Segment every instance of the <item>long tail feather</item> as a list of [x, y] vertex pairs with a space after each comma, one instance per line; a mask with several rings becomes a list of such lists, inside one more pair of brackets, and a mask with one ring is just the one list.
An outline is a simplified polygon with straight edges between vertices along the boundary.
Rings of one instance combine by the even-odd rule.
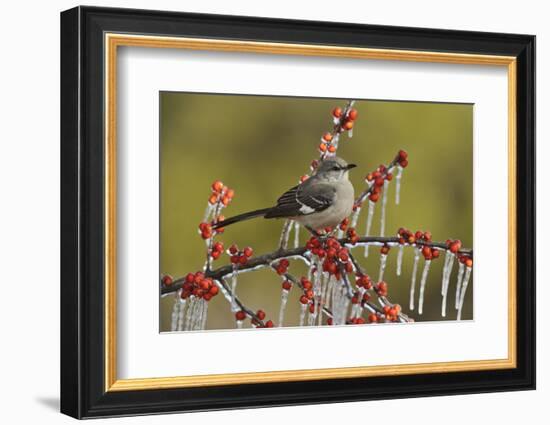
[[257, 217], [264, 216], [272, 209], [270, 208], [263, 208], [265, 209], [260, 209], [248, 212], [231, 217], [228, 218], [222, 221], [217, 223], [212, 226], [214, 229], [228, 226], [232, 224], [250, 219]]

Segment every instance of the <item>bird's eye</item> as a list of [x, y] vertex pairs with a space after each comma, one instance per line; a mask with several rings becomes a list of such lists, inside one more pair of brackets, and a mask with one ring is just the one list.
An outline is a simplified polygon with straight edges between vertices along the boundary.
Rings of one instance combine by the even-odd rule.
[[331, 168], [333, 169], [331, 170], [335, 171], [339, 171], [341, 169], [337, 166], [335, 166]]

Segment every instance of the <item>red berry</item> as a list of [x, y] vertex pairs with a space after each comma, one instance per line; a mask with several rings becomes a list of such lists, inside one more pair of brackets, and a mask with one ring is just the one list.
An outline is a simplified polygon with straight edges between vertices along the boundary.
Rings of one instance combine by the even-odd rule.
[[460, 240], [456, 240], [451, 243], [449, 248], [452, 253], [455, 254], [460, 250], [461, 246], [461, 242]]
[[265, 327], [268, 328], [272, 328], [274, 325], [273, 321], [271, 320], [267, 320], [269, 321], [265, 322]]
[[328, 151], [331, 153], [335, 153], [336, 151], [336, 146], [332, 144], [328, 146]]
[[375, 313], [371, 313], [370, 315], [369, 313], [368, 319], [369, 323], [374, 323], [378, 322], [378, 317]]
[[352, 129], [354, 124], [353, 121], [349, 120], [347, 122], [346, 120], [343, 126], [344, 129], [349, 131], [350, 130]]
[[256, 312], [256, 316], [261, 320], [265, 319], [266, 314], [265, 313], [265, 312], [261, 309]]
[[292, 287], [292, 282], [285, 280], [282, 284], [282, 288], [287, 291], [291, 291], [290, 290]]
[[340, 118], [342, 115], [342, 109], [339, 107], [335, 107], [332, 112], [332, 115], [336, 118]]
[[357, 317], [355, 323], [358, 324], [364, 324], [366, 323], [364, 318], [360, 317], [358, 319]]
[[209, 292], [212, 296], [214, 296], [218, 294], [219, 290], [218, 286], [217, 286], [214, 285], [210, 287]]
[[237, 312], [236, 311], [235, 316], [236, 320], [241, 321], [245, 319], [246, 317], [246, 312], [241, 310]]
[[379, 198], [379, 194], [375, 193], [371, 193], [369, 196], [369, 200], [373, 202], [377, 202]]
[[398, 154], [400, 160], [406, 160], [408, 157], [408, 155], [406, 151], [402, 150], [400, 150]]
[[172, 285], [173, 281], [173, 278], [169, 275], [164, 275], [161, 280], [163, 285], [168, 286]]
[[347, 117], [351, 120], [353, 121], [357, 119], [358, 113], [356, 109], [351, 109], [348, 114]]
[[213, 296], [209, 293], [207, 293], [202, 296], [202, 297], [205, 301], [209, 301], [211, 300]]
[[391, 248], [387, 245], [385, 245], [381, 247], [381, 254], [386, 255], [389, 253], [390, 249]]
[[440, 254], [439, 250], [438, 250], [434, 248], [434, 249], [431, 250], [432, 257], [435, 259], [439, 257], [440, 255]]
[[465, 264], [466, 266], [471, 268], [473, 265], [473, 260], [471, 258], [467, 258], [465, 261]]
[[430, 259], [432, 256], [432, 252], [430, 247], [428, 246], [424, 246], [422, 249], [422, 253], [425, 258], [427, 258], [429, 255]]
[[300, 298], [300, 303], [306, 305], [304, 304], [308, 304], [309, 300], [305, 295], [302, 295]]
[[248, 259], [247, 258], [245, 255], [242, 255], [238, 257], [238, 260], [241, 265], [245, 265], [246, 264]]
[[229, 252], [233, 255], [237, 253], [238, 252], [238, 248], [236, 244], [232, 244], [229, 249]]
[[185, 278], [185, 282], [189, 283], [193, 283], [195, 278], [195, 275], [192, 273], [188, 273]]
[[399, 162], [399, 163], [402, 168], [406, 168], [408, 166], [408, 162], [407, 160], [403, 160]]
[[332, 326], [333, 322], [333, 319], [332, 318], [328, 318], [326, 323], [328, 324], [326, 325]]
[[330, 142], [333, 138], [332, 134], [328, 132], [326, 132], [322, 137], [324, 141], [329, 142]]
[[223, 187], [223, 183], [220, 181], [218, 180], [213, 182], [211, 187], [213, 191], [218, 193], [222, 191]]
[[327, 144], [323, 143], [320, 143], [318, 149], [322, 152], [326, 152], [327, 148]]
[[243, 252], [245, 256], [249, 258], [251, 257], [253, 253], [253, 249], [250, 247], [246, 247]]

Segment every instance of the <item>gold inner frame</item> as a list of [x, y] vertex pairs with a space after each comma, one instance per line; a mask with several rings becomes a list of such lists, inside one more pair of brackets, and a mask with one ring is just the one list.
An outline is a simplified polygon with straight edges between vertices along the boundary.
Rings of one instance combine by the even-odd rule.
[[[348, 47], [207, 39], [149, 36], [105, 33], [105, 47], [105, 200], [105, 391], [122, 391], [241, 384], [397, 375], [504, 369], [516, 367], [516, 82], [516, 58], [512, 56], [502, 56]], [[390, 365], [298, 370], [189, 376], [157, 377], [134, 379], [118, 379], [116, 371], [117, 354], [116, 318], [116, 148], [117, 50], [119, 46], [200, 50], [349, 58], [501, 66], [507, 67], [508, 77], [508, 231], [508, 357], [504, 359]]]

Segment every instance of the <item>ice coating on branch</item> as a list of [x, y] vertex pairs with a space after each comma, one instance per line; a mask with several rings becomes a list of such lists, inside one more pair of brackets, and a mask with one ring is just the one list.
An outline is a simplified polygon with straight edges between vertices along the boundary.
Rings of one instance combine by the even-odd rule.
[[241, 320], [237, 320], [236, 322], [236, 326], [238, 329], [242, 329], [243, 325], [243, 321]]
[[461, 287], [461, 285], [465, 269], [465, 265], [461, 262], [459, 262], [459, 267], [456, 284], [455, 301], [455, 309], [457, 309], [458, 311], [459, 306]]
[[461, 287], [461, 290], [459, 304], [457, 316], [457, 320], [459, 321], [461, 320], [462, 310], [466, 292], [470, 278], [472, 270], [472, 268], [470, 267], [466, 267]]
[[211, 216], [215, 209], [215, 206], [209, 203], [208, 203], [206, 208], [204, 216], [202, 221], [205, 223], [208, 222]]
[[420, 288], [419, 295], [419, 303], [418, 310], [419, 314], [423, 314], [423, 310], [424, 296], [427, 279], [431, 264], [431, 260], [426, 260], [424, 266], [421, 278]]
[[[375, 205], [375, 203], [369, 200], [368, 202], [368, 206], [367, 219], [366, 226], [365, 237], [368, 237], [370, 234]], [[368, 254], [369, 246], [367, 243], [364, 248], [364, 256], [368, 258]]]
[[381, 282], [383, 279], [384, 272], [386, 267], [387, 259], [387, 255], [385, 254], [381, 254], [380, 259], [379, 273], [378, 282]]
[[279, 247], [283, 249], [287, 249], [288, 243], [290, 232], [292, 228], [292, 225], [293, 221], [291, 220], [286, 220], [283, 226], [279, 242]]
[[283, 324], [284, 316], [287, 304], [289, 294], [288, 290], [283, 289], [281, 295], [281, 300], [279, 314], [278, 326], [282, 328]]
[[202, 319], [200, 323], [200, 330], [202, 330], [206, 329], [207, 315], [208, 310], [209, 302], [208, 302], [204, 300], [200, 300], [203, 302]]
[[325, 294], [323, 297], [324, 301], [324, 305], [328, 308], [330, 308], [334, 284], [334, 280], [332, 276], [329, 276], [329, 277]]
[[417, 248], [415, 248], [415, 252], [413, 265], [413, 269], [411, 278], [410, 295], [409, 309], [414, 311], [415, 302], [414, 304], [414, 299], [416, 280], [418, 265], [419, 260], [421, 251]]
[[388, 192], [389, 181], [385, 179], [383, 186], [382, 201], [381, 199], [382, 205], [381, 209], [380, 226], [380, 236], [384, 236], [385, 232], [385, 228], [386, 206], [387, 202]]
[[397, 268], [396, 272], [397, 276], [400, 276], [401, 274], [402, 269], [402, 265], [404, 250], [404, 244], [400, 244], [399, 247], [397, 259]]
[[235, 300], [236, 294], [237, 285], [238, 281], [237, 280], [238, 273], [237, 272], [237, 268], [234, 264], [233, 268], [233, 272], [231, 278], [231, 309], [234, 313], [235, 312], [239, 310], [239, 306], [237, 304]]
[[300, 244], [300, 237], [299, 239], [300, 233], [300, 225], [298, 222], [294, 222], [294, 248], [298, 248]]
[[397, 165], [397, 170], [398, 170], [395, 178], [396, 180], [395, 200], [395, 204], [399, 206], [400, 201], [400, 197], [401, 181], [402, 177], [403, 169], [404, 168], [399, 165]]
[[303, 326], [304, 325], [304, 321], [307, 308], [308, 308], [308, 304], [301, 304], [301, 309], [299, 322], [299, 326]]

